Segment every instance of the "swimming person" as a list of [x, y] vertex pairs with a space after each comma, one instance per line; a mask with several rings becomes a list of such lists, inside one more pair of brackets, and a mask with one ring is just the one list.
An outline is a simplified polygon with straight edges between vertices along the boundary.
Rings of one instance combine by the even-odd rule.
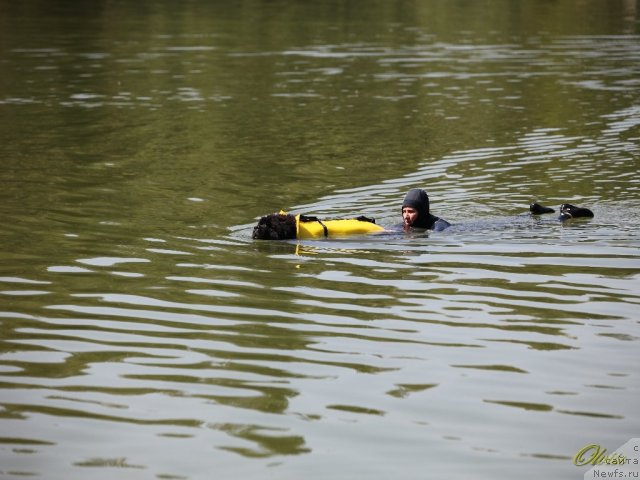
[[431, 214], [430, 209], [429, 197], [425, 191], [421, 189], [413, 189], [408, 192], [404, 198], [401, 209], [403, 222], [403, 227], [406, 232], [415, 228], [429, 229], [435, 231], [441, 231], [452, 225], [448, 222]]
[[[410, 231], [416, 228], [425, 229], [436, 231], [441, 231], [451, 226], [449, 222], [430, 213], [430, 204], [428, 194], [422, 189], [412, 189], [406, 195], [403, 201], [401, 210], [403, 222], [402, 226], [405, 231]], [[593, 218], [594, 214], [590, 209], [583, 207], [578, 207], [568, 203], [564, 203], [559, 206], [560, 212], [558, 220], [563, 221], [575, 218]], [[536, 215], [551, 213], [556, 212], [552, 208], [543, 206], [537, 203], [532, 203], [529, 209], [531, 214]]]

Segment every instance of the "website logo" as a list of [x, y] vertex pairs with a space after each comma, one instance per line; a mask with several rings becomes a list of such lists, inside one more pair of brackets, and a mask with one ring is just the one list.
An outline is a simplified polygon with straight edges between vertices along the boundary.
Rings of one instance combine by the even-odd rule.
[[603, 446], [595, 443], [586, 445], [577, 452], [572, 460], [575, 466], [592, 466], [584, 475], [584, 479], [620, 478], [633, 479], [640, 479], [640, 438], [633, 438], [615, 450], [610, 450]]

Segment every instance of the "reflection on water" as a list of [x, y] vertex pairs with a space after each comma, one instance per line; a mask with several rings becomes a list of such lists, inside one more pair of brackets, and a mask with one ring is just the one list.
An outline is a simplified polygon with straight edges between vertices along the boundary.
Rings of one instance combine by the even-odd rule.
[[[2, 477], [91, 478], [204, 478], [217, 477], [340, 478], [507, 478], [529, 470], [558, 479], [584, 474], [571, 460], [583, 446], [596, 442], [612, 450], [638, 434], [638, 306], [640, 206], [637, 1], [468, 4], [445, 2], [335, 2], [308, 5], [288, 1], [139, 6], [108, 2], [95, 11], [35, 0], [19, 4], [0, 4], [0, 152], [2, 163], [0, 306], [0, 465]], [[253, 242], [249, 236], [256, 217], [281, 208], [333, 217], [367, 214], [386, 226], [397, 225], [403, 192], [414, 187], [428, 188], [433, 211], [455, 225], [442, 233], [404, 235], [398, 232], [359, 238], [274, 242]], [[595, 219], [559, 223], [554, 215], [532, 217], [525, 212], [532, 200], [555, 207], [566, 201], [592, 208]]]

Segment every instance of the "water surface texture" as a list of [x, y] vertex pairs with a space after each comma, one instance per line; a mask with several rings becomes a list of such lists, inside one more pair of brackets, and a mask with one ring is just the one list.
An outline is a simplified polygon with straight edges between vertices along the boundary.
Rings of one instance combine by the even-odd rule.
[[[640, 433], [640, 176], [640, 5], [636, 0], [478, 1], [432, 0], [233, 1], [82, 2], [0, 1], [0, 478], [85, 479], [424, 479], [581, 478], [586, 468], [573, 465], [574, 454], [587, 444], [600, 444], [610, 452]], [[264, 242], [251, 240], [251, 228], [259, 216], [281, 209], [330, 217], [373, 216], [383, 226], [398, 224], [403, 193], [416, 186], [429, 190], [433, 212], [455, 225], [438, 234], [394, 234], [331, 240]], [[566, 201], [592, 208], [596, 218], [562, 223], [551, 216], [531, 217], [526, 213], [532, 200], [555, 207]]]

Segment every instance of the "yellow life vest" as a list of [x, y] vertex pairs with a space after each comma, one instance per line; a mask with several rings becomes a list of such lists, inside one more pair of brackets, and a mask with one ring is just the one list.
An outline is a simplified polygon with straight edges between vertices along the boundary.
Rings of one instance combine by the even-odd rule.
[[368, 219], [364, 217], [348, 219], [325, 220], [321, 220], [315, 217], [309, 217], [302, 215], [296, 215], [296, 237], [299, 239], [305, 239], [342, 236], [367, 234], [384, 231], [384, 228], [376, 224], [372, 219]]

